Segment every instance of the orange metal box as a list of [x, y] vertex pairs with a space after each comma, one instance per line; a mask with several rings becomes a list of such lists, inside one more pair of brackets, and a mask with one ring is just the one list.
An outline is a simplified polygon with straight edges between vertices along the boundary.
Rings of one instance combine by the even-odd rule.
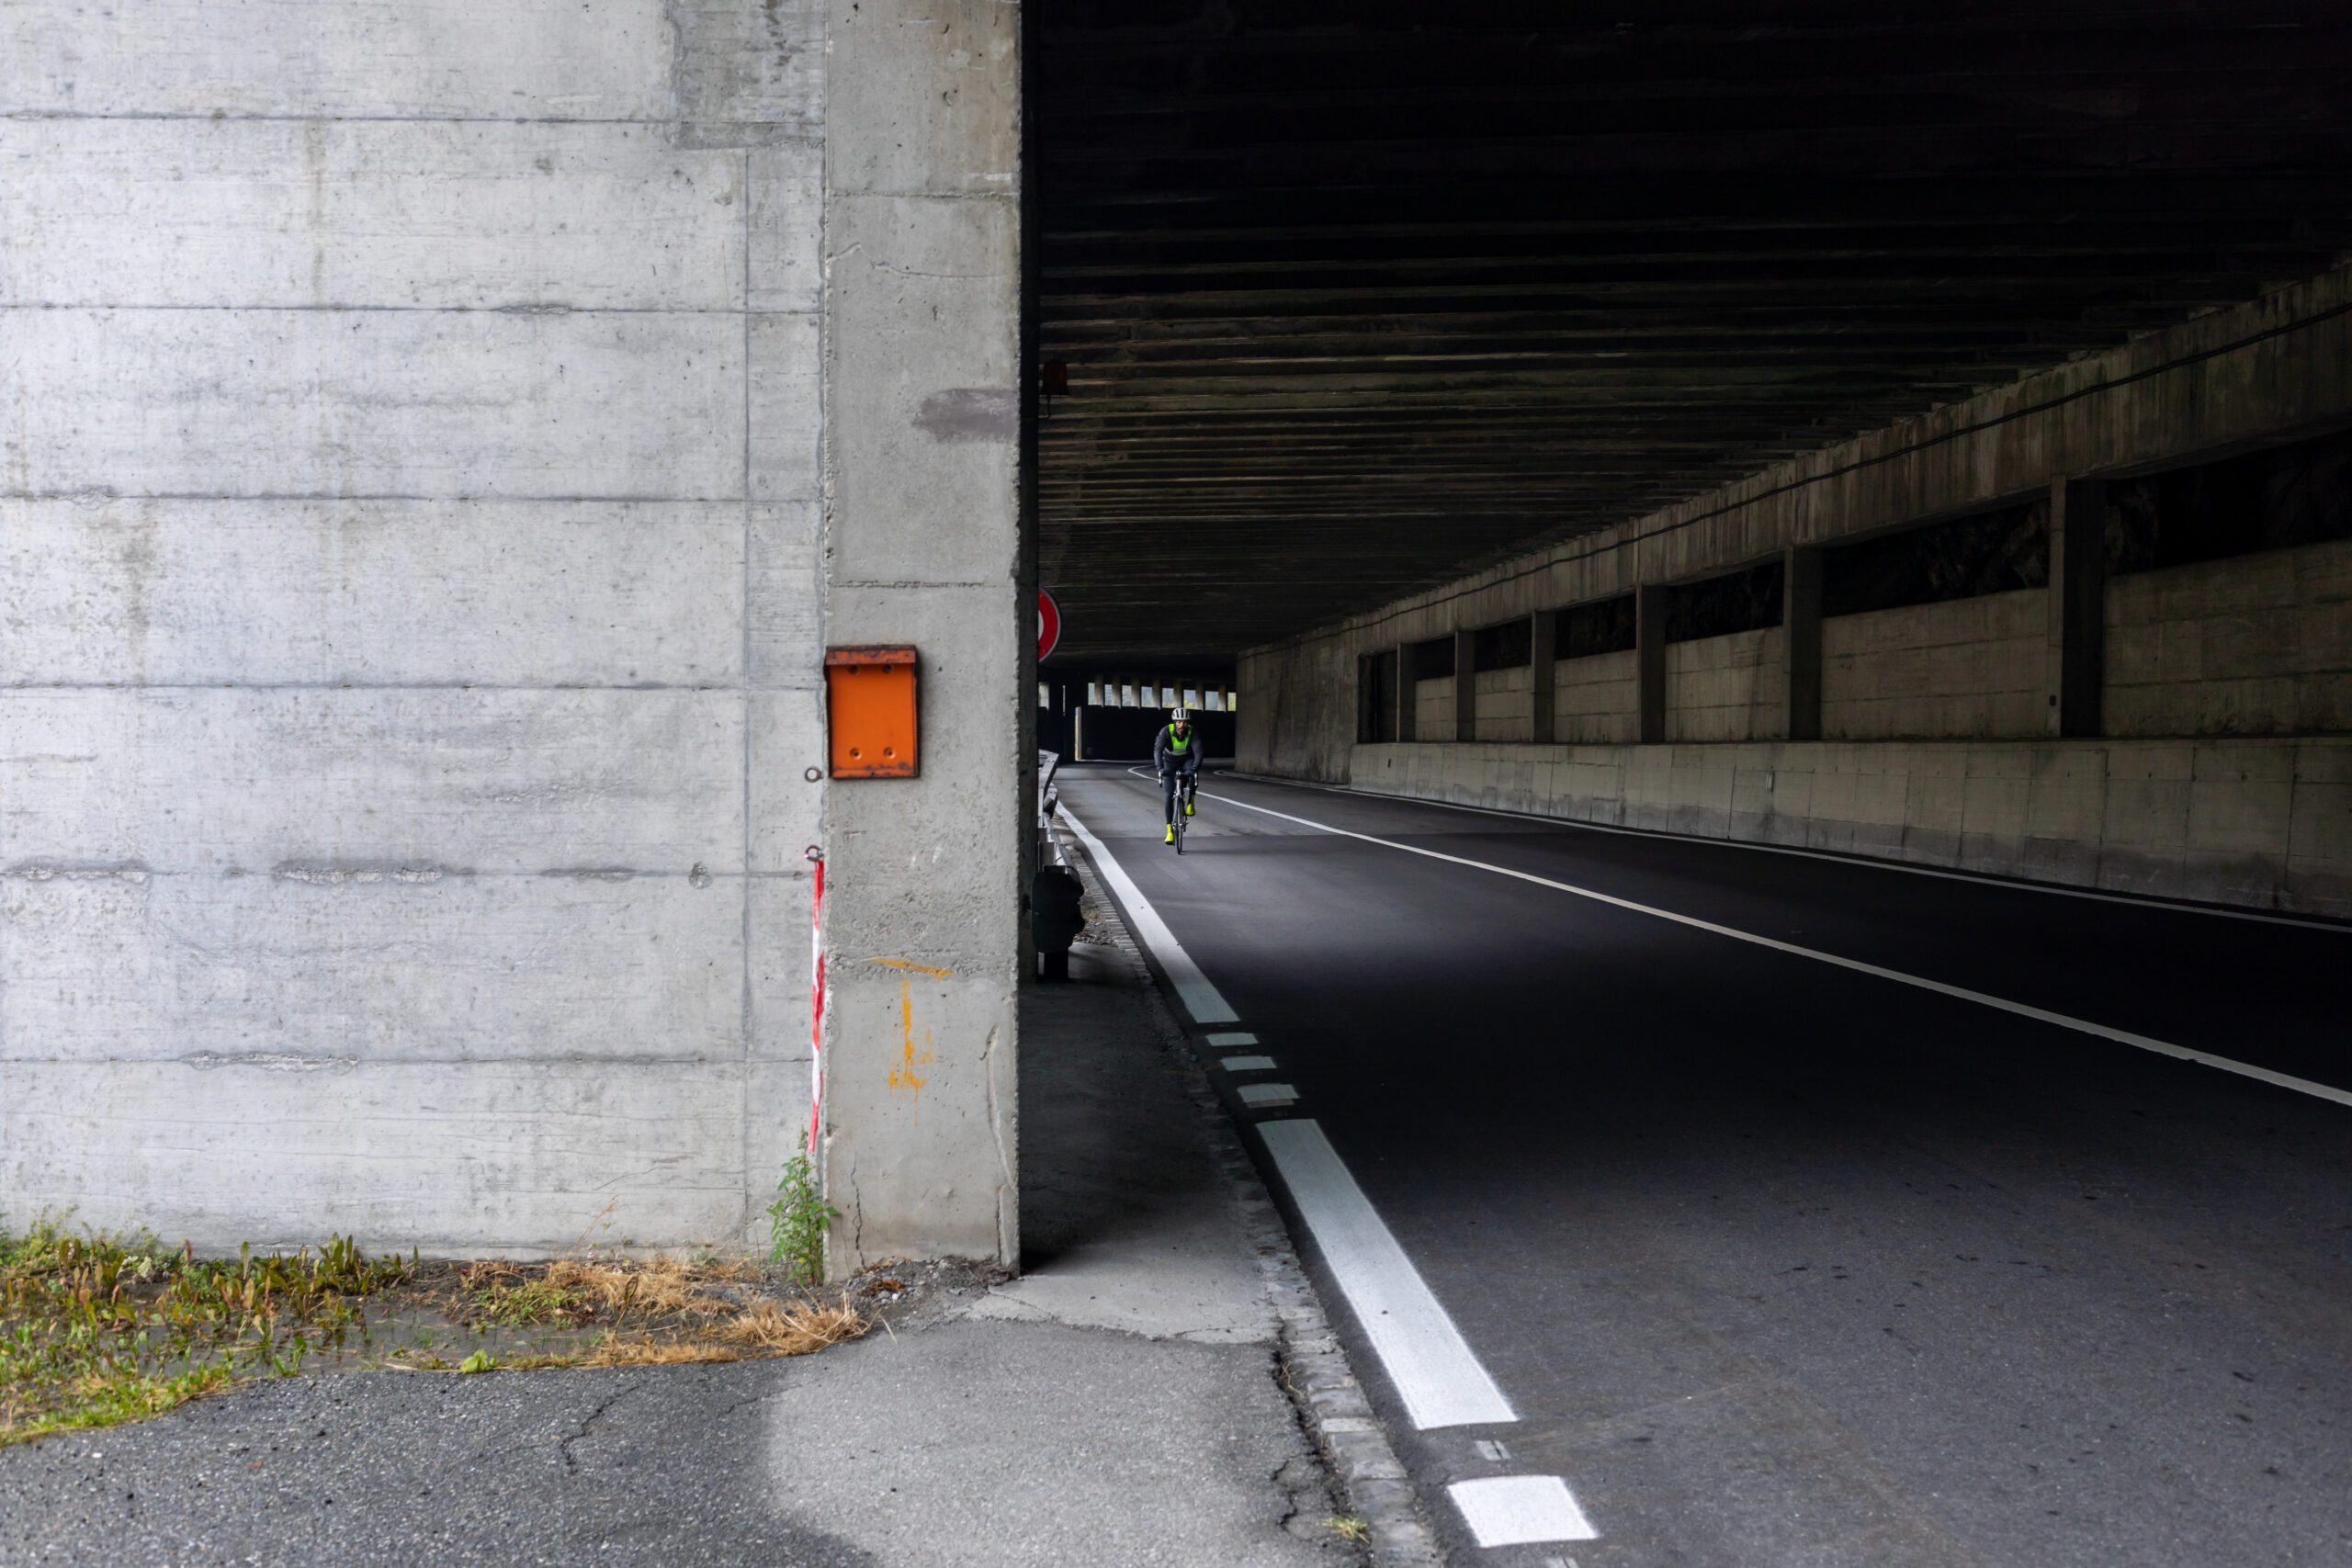
[[918, 725], [916, 649], [910, 646], [860, 646], [829, 649], [825, 656], [831, 776], [838, 779], [914, 777], [917, 771]]

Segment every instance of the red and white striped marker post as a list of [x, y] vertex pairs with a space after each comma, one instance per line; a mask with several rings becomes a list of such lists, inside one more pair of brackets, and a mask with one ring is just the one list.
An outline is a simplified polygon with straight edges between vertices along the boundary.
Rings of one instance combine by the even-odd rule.
[[825, 959], [822, 942], [822, 904], [824, 886], [824, 862], [819, 850], [813, 845], [805, 852], [813, 868], [812, 893], [812, 973], [810, 1040], [811, 1055], [811, 1108], [804, 1151], [813, 1164], [817, 1160], [820, 1135], [823, 1079], [821, 1058], [821, 1032], [824, 1004]]

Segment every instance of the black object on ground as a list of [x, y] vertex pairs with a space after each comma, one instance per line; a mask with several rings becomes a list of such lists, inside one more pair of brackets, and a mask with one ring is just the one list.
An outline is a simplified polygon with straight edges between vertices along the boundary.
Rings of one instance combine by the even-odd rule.
[[1032, 941], [1039, 955], [1041, 978], [1047, 981], [1066, 981], [1069, 978], [1069, 955], [1070, 946], [1086, 923], [1080, 908], [1084, 892], [1079, 878], [1065, 866], [1042, 866], [1032, 879], [1030, 906]]

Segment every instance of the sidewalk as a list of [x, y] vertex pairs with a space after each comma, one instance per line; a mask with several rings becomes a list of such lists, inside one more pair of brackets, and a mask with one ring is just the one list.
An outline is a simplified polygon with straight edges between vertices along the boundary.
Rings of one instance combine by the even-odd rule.
[[714, 1366], [450, 1375], [355, 1372], [254, 1384], [141, 1425], [0, 1450], [0, 1563], [639, 1563], [650, 1565], [1149, 1565], [1282, 1568], [1362, 1563], [1366, 1552], [1327, 1523], [1349, 1507], [1277, 1375], [1283, 1317], [1320, 1325], [1279, 1228], [1115, 916], [1102, 916], [1073, 954], [1071, 985], [1032, 987], [1025, 996], [1022, 1075], [1024, 1278], [1001, 1286], [951, 1269], [926, 1307], [886, 1332], [807, 1358]]

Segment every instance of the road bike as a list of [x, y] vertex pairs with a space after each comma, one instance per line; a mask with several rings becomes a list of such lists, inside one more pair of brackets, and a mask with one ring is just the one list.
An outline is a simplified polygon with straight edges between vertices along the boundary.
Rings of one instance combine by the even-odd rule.
[[1181, 773], [1176, 775], [1176, 785], [1171, 820], [1174, 834], [1173, 844], [1177, 853], [1182, 855], [1184, 840], [1197, 786], [1197, 773]]

